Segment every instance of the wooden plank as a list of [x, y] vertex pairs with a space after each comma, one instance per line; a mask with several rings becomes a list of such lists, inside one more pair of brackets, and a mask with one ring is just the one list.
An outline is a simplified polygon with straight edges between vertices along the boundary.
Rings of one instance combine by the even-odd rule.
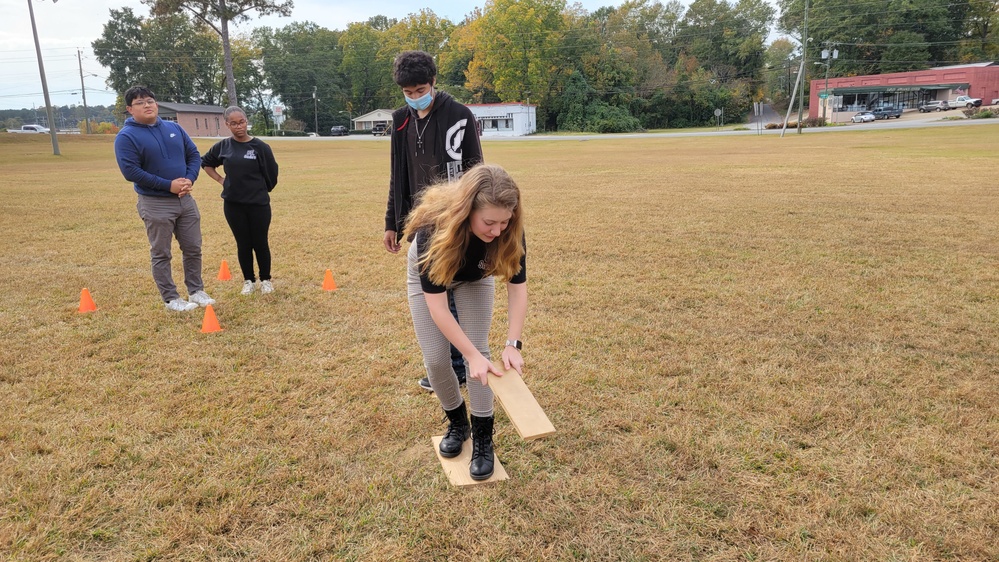
[[507, 473], [494, 453], [494, 473], [489, 479], [480, 481], [473, 480], [469, 473], [469, 467], [472, 455], [472, 446], [471, 439], [466, 440], [459, 455], [453, 458], [446, 458], [440, 455], [439, 445], [444, 436], [436, 436], [432, 438], [433, 447], [445, 473], [452, 484], [458, 486], [465, 486], [497, 482], [508, 479]]
[[498, 370], [506, 372], [503, 376], [489, 375], [489, 384], [504, 410], [521, 437], [526, 440], [532, 440], [555, 433], [554, 427], [521, 377], [515, 369], [505, 370], [501, 364], [494, 363]]

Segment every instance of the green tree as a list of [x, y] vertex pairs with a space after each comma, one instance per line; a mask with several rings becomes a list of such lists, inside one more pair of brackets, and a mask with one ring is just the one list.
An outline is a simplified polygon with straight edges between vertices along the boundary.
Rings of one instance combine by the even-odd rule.
[[682, 13], [682, 7], [676, 3], [667, 6], [646, 0], [627, 1], [618, 8], [602, 8], [589, 16], [586, 27], [581, 29], [572, 23], [565, 43], [574, 45], [567, 50], [580, 52], [580, 68], [603, 101], [610, 105], [643, 115], [643, 121], [660, 122], [648, 100], [672, 85], [672, 74], [664, 59], [664, 53], [670, 52], [662, 47], [676, 31], [676, 25]]
[[344, 54], [339, 71], [345, 76], [347, 91], [354, 108], [360, 113], [368, 112], [382, 106], [391, 104], [396, 95], [396, 88], [392, 79], [392, 62], [394, 55], [382, 47], [386, 32], [379, 31], [364, 23], [355, 23], [349, 25], [340, 38], [339, 44]]
[[960, 53], [961, 60], [970, 61], [996, 60], [999, 56], [999, 0], [969, 0], [968, 5], [968, 11], [964, 25], [965, 37], [961, 44]]
[[[818, 60], [819, 51], [829, 42], [840, 50], [840, 58], [830, 70], [832, 76], [875, 74], [885, 72], [883, 64], [893, 69], [903, 68], [907, 70], [958, 63], [956, 44], [961, 40], [963, 24], [968, 4], [964, 2], [947, 3], [941, 0], [889, 0], [883, 3], [853, 2], [844, 3], [837, 0], [809, 0], [808, 26], [810, 36], [815, 40], [807, 43], [809, 60]], [[782, 15], [778, 18], [778, 29], [796, 38], [801, 38], [804, 15], [804, 0], [777, 0]], [[902, 64], [903, 50], [916, 45], [914, 64], [907, 68]], [[924, 60], [917, 52], [924, 47], [929, 53], [929, 58]], [[901, 43], [896, 36], [901, 33], [919, 35], [904, 35], [906, 41]], [[890, 49], [893, 53], [886, 57], [885, 52]]]
[[926, 68], [931, 57], [928, 45], [921, 34], [908, 31], [900, 31], [887, 39], [887, 45], [882, 54], [880, 71], [883, 73], [902, 72]]
[[107, 84], [120, 93], [132, 85], [142, 84], [151, 88], [161, 100], [185, 103], [203, 103], [214, 104], [219, 102], [221, 68], [220, 45], [211, 31], [179, 14], [144, 19], [135, 16], [129, 8], [110, 11], [111, 19], [104, 27], [101, 37], [92, 43], [97, 60], [110, 70]]
[[452, 30], [447, 43], [442, 51], [438, 67], [440, 80], [450, 87], [462, 85], [463, 102], [490, 103], [501, 101], [495, 90], [493, 70], [484, 62], [485, 57], [479, 55], [482, 36], [487, 33], [481, 11], [476, 11], [473, 16], [468, 18]]
[[789, 100], [793, 83], [792, 74], [796, 69], [797, 62], [796, 45], [786, 38], [778, 38], [769, 45], [764, 56], [766, 73], [765, 77], [764, 98], [768, 99], [773, 105], [782, 106]]
[[272, 128], [270, 107], [272, 106], [271, 94], [266, 84], [262, 69], [262, 49], [254, 44], [251, 36], [239, 36], [232, 39], [233, 63], [233, 72], [237, 91], [241, 93], [241, 106], [255, 125], [259, 123], [263, 128], [268, 130]]
[[711, 71], [720, 79], [726, 82], [743, 78], [755, 78], [763, 67], [764, 42], [769, 32], [769, 27], [774, 15], [774, 10], [762, 0], [742, 0], [734, 6], [722, 0], [694, 0], [680, 24], [677, 40], [683, 45], [686, 52], [697, 58], [700, 64]]
[[189, 11], [193, 16], [216, 32], [221, 40], [224, 64], [224, 71], [229, 105], [237, 105], [238, 101], [233, 66], [229, 26], [230, 22], [236, 23], [250, 19], [248, 13], [254, 11], [261, 15], [279, 14], [285, 16], [290, 16], [293, 5], [293, 0], [142, 0], [145, 4], [150, 5], [153, 15], [164, 15], [177, 13], [183, 10]]
[[370, 17], [365, 24], [377, 31], [387, 31], [397, 23], [397, 20], [393, 18], [389, 18], [383, 15], [378, 15]]
[[318, 120], [320, 132], [328, 129], [331, 125], [344, 123], [339, 111], [349, 111], [351, 106], [340, 66], [343, 59], [343, 52], [339, 44], [342, 32], [326, 29], [312, 22], [296, 22], [277, 30], [258, 28], [253, 31], [253, 43], [261, 52], [261, 70], [271, 93], [286, 105], [288, 117], [303, 121], [311, 129]]
[[103, 32], [100, 38], [91, 43], [98, 61], [110, 71], [106, 83], [112, 90], [121, 93], [140, 81], [138, 77], [141, 67], [138, 63], [146, 47], [143, 41], [143, 19], [135, 15], [131, 8], [126, 7], [119, 10], [110, 9], [110, 18], [103, 28]]
[[566, 68], [563, 53], [560, 49], [565, 29], [563, 14], [565, 0], [488, 0], [481, 18], [476, 22], [478, 43], [473, 63], [491, 70], [493, 88], [501, 101], [524, 101], [528, 91], [540, 102], [545, 102], [553, 90], [558, 74]]
[[552, 112], [556, 115], [558, 129], [569, 131], [584, 131], [586, 126], [586, 108], [596, 97], [596, 93], [580, 72], [573, 72], [569, 76], [560, 96], [553, 101]]
[[392, 57], [399, 52], [406, 50], [419, 50], [427, 52], [436, 58], [447, 44], [450, 35], [455, 26], [450, 20], [437, 16], [430, 8], [424, 8], [418, 12], [398, 21], [387, 30], [383, 36], [383, 47], [388, 55]]

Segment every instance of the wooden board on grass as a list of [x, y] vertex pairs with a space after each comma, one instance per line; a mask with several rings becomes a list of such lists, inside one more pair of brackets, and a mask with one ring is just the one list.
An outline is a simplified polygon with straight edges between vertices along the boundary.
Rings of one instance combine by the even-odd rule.
[[536, 439], [555, 433], [555, 428], [546, 415], [531, 392], [527, 387], [519, 373], [514, 369], [504, 370], [502, 365], [493, 363], [498, 369], [505, 372], [504, 376], [489, 375], [489, 384], [507, 415], [522, 438], [526, 440]]
[[508, 479], [507, 474], [494, 453], [494, 473], [489, 479], [480, 481], [473, 480], [468, 472], [472, 454], [472, 444], [470, 439], [464, 443], [461, 454], [453, 458], [446, 458], [440, 455], [439, 445], [444, 436], [433, 436], [432, 441], [435, 453], [440, 461], [445, 473], [452, 484], [458, 486], [464, 486], [497, 482]]

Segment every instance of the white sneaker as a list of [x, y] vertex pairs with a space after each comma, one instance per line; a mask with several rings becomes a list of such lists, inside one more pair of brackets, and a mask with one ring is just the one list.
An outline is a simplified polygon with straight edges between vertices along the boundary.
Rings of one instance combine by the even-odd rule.
[[199, 307], [196, 303], [185, 301], [184, 299], [176, 298], [165, 304], [166, 308], [171, 311], [180, 312], [184, 312], [194, 310]]
[[189, 301], [197, 306], [205, 307], [212, 304], [217, 302], [209, 296], [205, 291], [199, 290], [189, 296]]
[[269, 280], [262, 280], [260, 288], [262, 294], [268, 294], [273, 292], [274, 288], [272, 282]]
[[242, 295], [249, 295], [253, 293], [254, 289], [254, 282], [250, 280], [245, 280], [241, 292]]

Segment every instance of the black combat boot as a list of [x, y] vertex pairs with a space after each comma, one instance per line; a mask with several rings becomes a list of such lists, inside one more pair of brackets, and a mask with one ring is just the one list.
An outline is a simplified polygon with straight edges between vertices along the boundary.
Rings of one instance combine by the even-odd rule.
[[472, 433], [472, 457], [470, 465], [470, 475], [473, 480], [479, 481], [488, 479], [493, 475], [494, 469], [493, 429], [494, 417], [479, 417], [472, 415], [471, 419]]
[[466, 407], [463, 401], [459, 407], [449, 411], [445, 409], [445, 413], [449, 422], [448, 428], [446, 433], [439, 444], [439, 450], [442, 457], [451, 458], [458, 456], [461, 452], [464, 441], [467, 440], [470, 434], [470, 427]]

